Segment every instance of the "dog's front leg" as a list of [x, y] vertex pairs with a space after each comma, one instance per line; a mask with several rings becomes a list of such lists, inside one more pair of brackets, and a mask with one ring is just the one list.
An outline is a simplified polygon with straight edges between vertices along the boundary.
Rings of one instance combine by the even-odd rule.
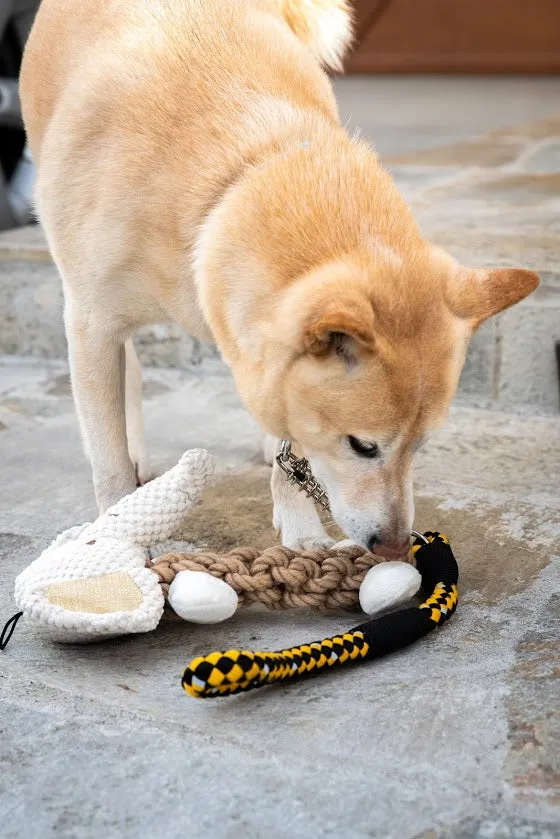
[[296, 487], [288, 482], [284, 473], [275, 461], [273, 464], [271, 486], [273, 505], [273, 527], [280, 532], [283, 545], [295, 550], [306, 549], [314, 547], [329, 547], [333, 545], [335, 540], [329, 537], [322, 523], [314, 502]]
[[126, 368], [125, 404], [126, 424], [129, 455], [134, 465], [136, 473], [137, 485], [142, 485], [150, 480], [153, 476], [151, 472], [149, 459], [146, 446], [143, 416], [142, 399], [142, 369], [131, 338], [125, 344]]
[[95, 493], [99, 508], [102, 512], [136, 487], [135, 469], [128, 453], [125, 412], [125, 353], [123, 340], [104, 329], [103, 324], [92, 324], [92, 318], [82, 316], [66, 305], [65, 318], [73, 392], [85, 447], [91, 463]]

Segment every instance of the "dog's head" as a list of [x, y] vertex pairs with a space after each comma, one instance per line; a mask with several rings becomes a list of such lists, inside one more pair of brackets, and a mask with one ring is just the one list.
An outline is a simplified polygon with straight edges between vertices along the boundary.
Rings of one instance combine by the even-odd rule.
[[414, 512], [411, 474], [414, 453], [444, 419], [457, 385], [470, 335], [486, 319], [527, 296], [538, 284], [538, 276], [523, 269], [479, 270], [463, 268], [441, 250], [425, 244], [407, 261], [383, 247], [373, 254], [344, 258], [322, 267], [299, 279], [283, 297], [275, 320], [277, 345], [290, 348], [290, 363], [282, 372], [281, 396], [275, 400], [275, 431], [300, 444], [315, 474], [328, 492], [333, 517], [350, 538], [387, 556], [399, 557], [407, 550]]

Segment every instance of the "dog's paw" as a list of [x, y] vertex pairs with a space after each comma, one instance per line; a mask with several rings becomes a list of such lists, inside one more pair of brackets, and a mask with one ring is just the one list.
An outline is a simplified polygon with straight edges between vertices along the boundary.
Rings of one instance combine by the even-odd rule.
[[363, 547], [363, 546], [351, 539], [347, 538], [334, 543], [333, 548], [335, 549], [344, 548], [353, 547], [351, 548], [358, 547]]
[[317, 536], [298, 536], [291, 538], [282, 536], [282, 542], [283, 546], [296, 551], [302, 551], [320, 548], [321, 549], [329, 549], [334, 546], [335, 540], [327, 535], [321, 537]]
[[289, 548], [294, 551], [308, 550], [312, 548], [330, 548], [335, 542], [327, 533], [314, 507], [303, 504], [292, 505], [286, 504], [275, 504], [272, 516], [272, 523], [276, 532], [280, 534], [281, 541], [285, 548]]
[[133, 461], [136, 479], [136, 486], [137, 488], [145, 485], [154, 479], [158, 476], [154, 469], [152, 469], [148, 458], [135, 461]]
[[331, 548], [336, 541], [327, 534], [318, 516], [305, 515], [305, 508], [298, 512], [288, 510], [275, 506], [273, 517], [273, 524], [276, 530], [280, 534], [282, 545], [293, 550], [307, 550], [315, 548]]

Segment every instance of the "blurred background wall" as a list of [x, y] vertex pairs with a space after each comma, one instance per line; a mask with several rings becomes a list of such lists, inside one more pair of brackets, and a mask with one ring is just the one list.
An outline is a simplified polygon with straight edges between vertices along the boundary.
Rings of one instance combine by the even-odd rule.
[[[558, 74], [560, 70], [560, 0], [404, 0], [354, 0], [357, 29], [356, 47], [346, 62], [346, 73], [351, 76], [437, 74], [441, 77], [460, 74], [531, 75]], [[0, 0], [0, 230], [22, 225], [32, 221], [33, 166], [27, 153], [17, 93], [17, 81], [23, 48], [40, 0]], [[370, 107], [359, 109], [363, 116], [362, 125], [367, 130]], [[368, 101], [374, 100], [373, 90], [368, 90]], [[341, 109], [345, 112], [345, 97], [341, 95]], [[384, 126], [376, 126], [377, 139]], [[360, 97], [362, 88], [357, 87], [354, 95]], [[515, 96], [510, 103], [515, 107]], [[445, 101], [439, 104], [445, 110]]]
[[25, 140], [17, 91], [17, 82], [23, 49], [39, 4], [39, 0], [0, 0], [0, 230], [26, 223], [31, 219], [31, 205], [30, 201], [33, 184], [33, 172], [31, 162], [25, 153]]
[[502, 74], [555, 73], [560, 72], [560, 0], [448, 0], [355, 0], [358, 37], [358, 46], [347, 62], [347, 73], [498, 73]]

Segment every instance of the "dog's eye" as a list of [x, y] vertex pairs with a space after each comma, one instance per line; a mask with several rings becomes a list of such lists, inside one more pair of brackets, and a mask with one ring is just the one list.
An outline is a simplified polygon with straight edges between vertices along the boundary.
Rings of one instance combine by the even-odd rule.
[[347, 439], [352, 449], [358, 454], [363, 457], [372, 458], [370, 459], [376, 458], [379, 454], [379, 448], [377, 444], [363, 441], [351, 435], [349, 435]]

